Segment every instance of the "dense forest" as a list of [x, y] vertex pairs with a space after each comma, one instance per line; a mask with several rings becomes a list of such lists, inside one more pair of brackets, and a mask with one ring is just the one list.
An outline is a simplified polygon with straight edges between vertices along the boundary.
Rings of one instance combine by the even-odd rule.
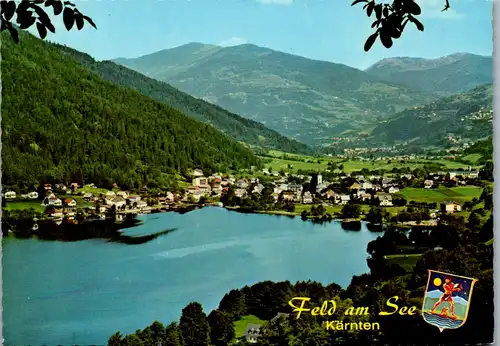
[[165, 103], [189, 116], [200, 121], [208, 123], [237, 140], [248, 144], [270, 149], [275, 149], [292, 153], [311, 153], [312, 149], [301, 143], [281, 135], [277, 132], [268, 128], [261, 123], [239, 116], [217, 106], [187, 94], [164, 82], [158, 81], [110, 61], [97, 62], [89, 55], [75, 50], [70, 47], [54, 44], [60, 50], [103, 78], [116, 84], [134, 89], [160, 102]]
[[4, 185], [24, 190], [40, 183], [72, 182], [83, 183], [92, 182], [98, 185], [107, 185], [111, 182], [131, 187], [147, 186], [168, 187], [174, 183], [173, 175], [184, 174], [194, 168], [222, 171], [259, 165], [260, 161], [249, 148], [217, 130], [213, 126], [199, 122], [168, 106], [143, 95], [134, 90], [118, 86], [91, 72], [53, 46], [23, 32], [22, 44], [15, 44], [5, 31], [2, 35], [2, 181]]
[[[192, 302], [183, 309], [180, 320], [165, 326], [157, 321], [144, 329], [125, 336], [118, 332], [112, 335], [108, 342], [109, 346], [147, 345], [192, 346], [226, 345], [234, 340], [235, 332], [233, 322], [246, 315], [254, 315], [265, 321], [258, 342], [252, 345], [273, 346], [306, 345], [311, 346], [346, 345], [401, 344], [451, 345], [489, 343], [493, 341], [494, 322], [493, 289], [493, 246], [488, 242], [493, 236], [493, 221], [492, 216], [482, 224], [467, 222], [464, 218], [451, 215], [442, 219], [436, 228], [429, 232], [417, 227], [409, 232], [390, 230], [368, 244], [370, 273], [354, 276], [349, 286], [345, 289], [334, 283], [326, 285], [316, 282], [261, 282], [228, 292], [222, 299], [217, 309], [206, 315], [199, 303]], [[466, 323], [458, 329], [441, 331], [423, 320], [420, 311], [428, 276], [428, 269], [432, 269], [472, 277], [479, 280], [474, 288]], [[309, 308], [320, 307], [323, 301], [334, 300], [338, 303], [334, 316], [312, 316], [304, 312], [298, 320], [287, 303], [294, 297], [311, 297]], [[399, 264], [386, 262], [383, 256], [403, 248], [428, 248], [413, 268], [403, 268]], [[327, 330], [322, 323], [326, 321], [339, 320], [343, 322], [379, 322], [380, 330], [347, 331], [343, 330]], [[387, 299], [398, 295], [397, 306], [415, 306], [419, 313], [412, 315], [395, 313], [395, 308], [387, 305]], [[369, 314], [360, 316], [343, 314], [348, 307], [369, 307]], [[293, 314], [280, 320], [269, 321], [280, 312]], [[244, 346], [250, 345], [242, 338], [237, 344]], [[379, 316], [381, 311], [394, 313], [387, 316]]]

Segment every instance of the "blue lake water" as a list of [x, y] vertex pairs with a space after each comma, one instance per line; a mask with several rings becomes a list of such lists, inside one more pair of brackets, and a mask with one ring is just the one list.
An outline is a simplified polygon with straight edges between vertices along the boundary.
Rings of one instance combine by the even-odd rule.
[[128, 245], [95, 240], [72, 242], [44, 241], [33, 239], [17, 239], [9, 237], [3, 239], [3, 334], [6, 345], [106, 344], [109, 337], [117, 331], [126, 334], [143, 328], [156, 320], [166, 323], [179, 319], [182, 308], [191, 301], [199, 301], [207, 314], [216, 307], [223, 296], [231, 289], [265, 280], [279, 281], [284, 280], [296, 281], [315, 280], [326, 284], [334, 282], [346, 287], [352, 277], [368, 271], [366, 248], [368, 242], [376, 238], [378, 234], [368, 231], [364, 224], [359, 232], [342, 230], [340, 223], [315, 224], [282, 216], [237, 213], [214, 207], [197, 210], [186, 214], [166, 213], [140, 216], [145, 224], [124, 230], [124, 234], [135, 235], [151, 233], [174, 227], [177, 231], [141, 245]]

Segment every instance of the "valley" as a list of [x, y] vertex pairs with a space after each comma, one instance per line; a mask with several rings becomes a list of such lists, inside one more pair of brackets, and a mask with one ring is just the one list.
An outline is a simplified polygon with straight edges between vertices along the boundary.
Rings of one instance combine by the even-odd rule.
[[[182, 90], [250, 119], [258, 121], [281, 134], [312, 146], [327, 148], [341, 148], [357, 147], [367, 139], [379, 143], [383, 146], [392, 146], [394, 141], [382, 139], [372, 132], [379, 124], [390, 123], [403, 112], [435, 102], [445, 102], [441, 97], [463, 92], [492, 82], [491, 71], [491, 57], [484, 57], [471, 54], [456, 54], [433, 60], [414, 58], [394, 58], [383, 60], [364, 71], [340, 64], [330, 62], [313, 60], [248, 44], [232, 47], [222, 47], [197, 43], [191, 43], [180, 47], [164, 50], [134, 59], [114, 59], [117, 63], [159, 80], [165, 81]], [[441, 142], [446, 139], [438, 136]]]

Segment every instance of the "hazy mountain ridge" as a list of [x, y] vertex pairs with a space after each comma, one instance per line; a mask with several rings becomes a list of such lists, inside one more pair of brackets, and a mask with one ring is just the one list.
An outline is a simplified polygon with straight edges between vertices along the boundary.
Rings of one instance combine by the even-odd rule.
[[483, 56], [467, 53], [458, 53], [435, 59], [429, 59], [406, 57], [387, 58], [376, 63], [367, 69], [365, 71], [386, 81], [395, 83], [426, 92], [443, 95], [448, 95], [463, 92], [471, 89], [477, 86], [493, 82], [493, 61], [491, 56]]
[[[397, 85], [384, 82], [378, 77], [345, 65], [322, 61], [313, 60], [248, 44], [230, 47], [208, 48], [200, 44], [190, 44], [183, 46], [155, 53], [135, 59], [118, 59], [114, 61], [157, 79], [166, 80], [171, 84], [188, 93], [206, 100], [238, 114], [263, 123], [270, 128], [288, 136], [309, 144], [328, 143], [331, 137], [340, 135], [345, 131], [359, 132], [374, 125], [389, 115], [413, 105], [426, 103], [436, 98], [432, 95]], [[195, 51], [198, 46], [202, 51]]]

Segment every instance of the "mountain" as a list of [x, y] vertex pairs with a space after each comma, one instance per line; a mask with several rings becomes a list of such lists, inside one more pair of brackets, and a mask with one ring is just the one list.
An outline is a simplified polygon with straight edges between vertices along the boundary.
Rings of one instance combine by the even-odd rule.
[[397, 114], [391, 119], [374, 128], [367, 140], [371, 143], [400, 144], [404, 142], [426, 147], [444, 147], [455, 146], [491, 136], [493, 131], [492, 121], [493, 117], [492, 104], [493, 95], [492, 84], [487, 84], [475, 88], [467, 92], [445, 97], [423, 106], [413, 107]]
[[248, 44], [230, 47], [222, 47], [192, 43], [180, 47], [169, 49], [134, 59], [118, 59], [114, 61], [153, 78], [167, 82], [183, 91], [241, 115], [260, 122], [272, 129], [307, 144], [329, 144], [332, 137], [347, 134], [356, 136], [361, 132], [371, 128], [381, 119], [385, 119], [387, 115], [414, 105], [425, 103], [436, 99], [433, 95], [381, 81], [379, 77], [373, 76], [365, 72], [345, 65], [322, 61], [313, 60]]
[[166, 83], [148, 77], [135, 71], [110, 61], [97, 62], [90, 55], [80, 52], [68, 47], [56, 44], [55, 46], [67, 55], [76, 60], [91, 71], [96, 73], [104, 79], [119, 85], [137, 90], [141, 93], [180, 111], [195, 119], [209, 124], [237, 140], [255, 146], [270, 149], [274, 149], [291, 153], [311, 153], [311, 149], [304, 144], [288, 138], [273, 130], [268, 129], [263, 124], [237, 115], [203, 100], [191, 96], [177, 89]]
[[209, 170], [237, 169], [257, 165], [261, 162], [250, 149], [207, 124], [203, 124], [164, 104], [143, 95], [137, 91], [119, 86], [104, 80], [53, 46], [23, 31], [20, 44], [15, 44], [5, 31], [2, 35], [2, 184], [26, 189], [39, 182], [93, 182], [102, 186], [108, 186], [115, 182], [123, 186], [136, 187], [146, 184], [150, 187], [170, 187], [175, 185], [173, 177], [196, 167]]
[[365, 71], [372, 75], [379, 77], [388, 82], [403, 85], [421, 91], [443, 95], [448, 95], [463, 92], [471, 89], [477, 86], [493, 82], [493, 73], [492, 68], [493, 64], [492, 57], [483, 56], [466, 53], [458, 53], [435, 59], [430, 59], [402, 57], [383, 59], [370, 67]]

